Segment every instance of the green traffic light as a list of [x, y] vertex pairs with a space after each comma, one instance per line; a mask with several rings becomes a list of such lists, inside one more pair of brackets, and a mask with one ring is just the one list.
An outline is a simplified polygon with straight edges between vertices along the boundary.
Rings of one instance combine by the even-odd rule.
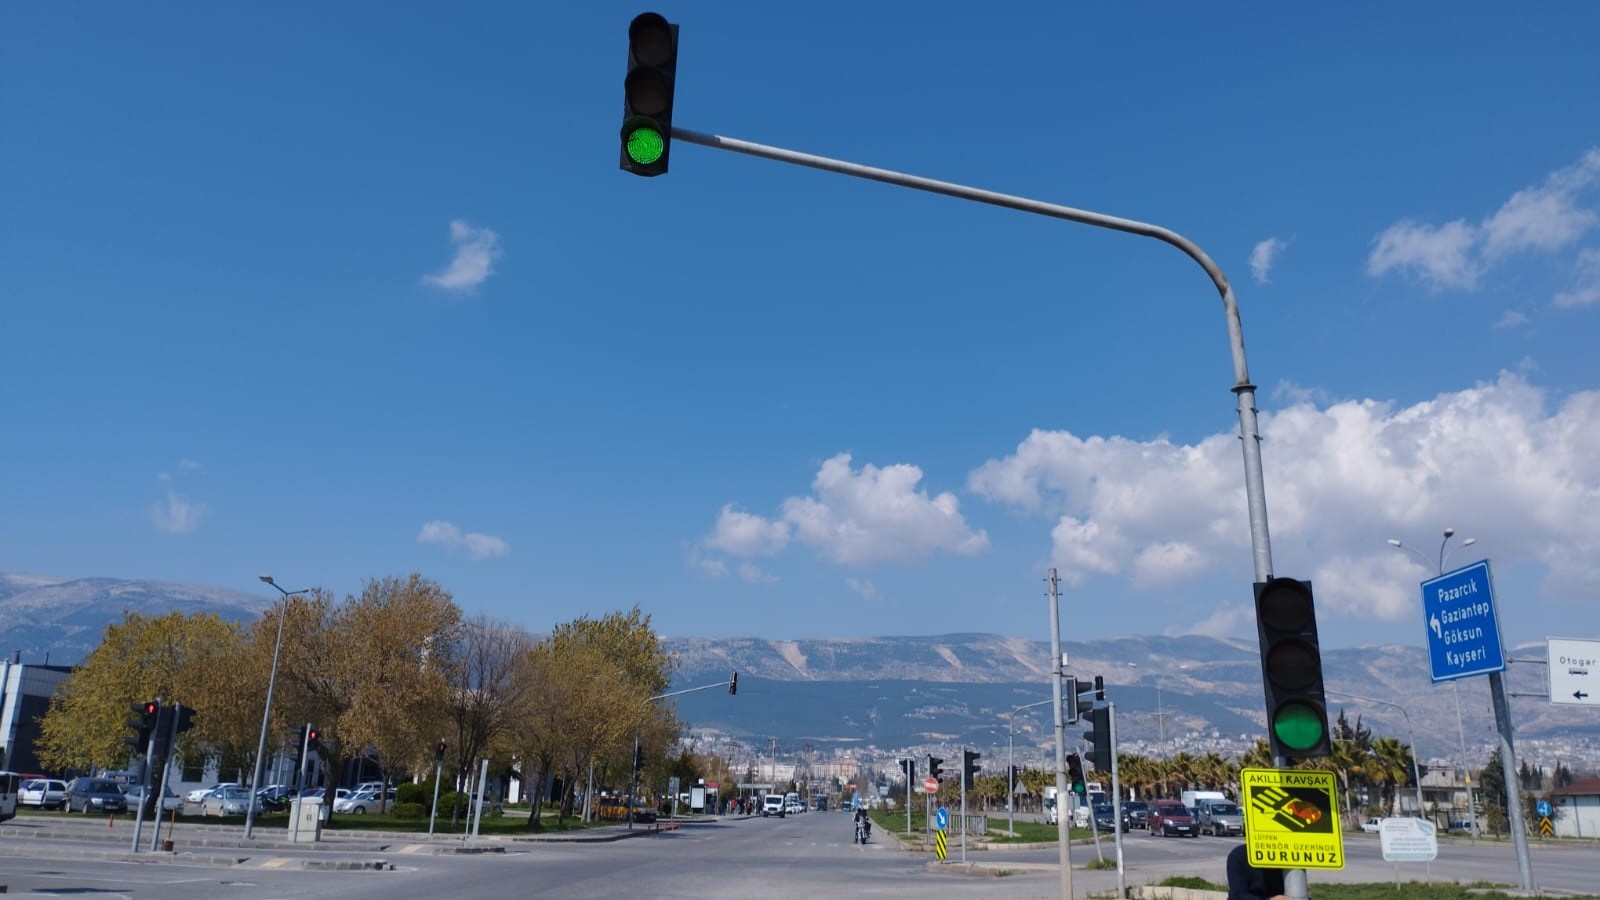
[[1310, 706], [1302, 703], [1290, 702], [1277, 709], [1271, 725], [1275, 737], [1283, 745], [1297, 751], [1306, 751], [1317, 747], [1325, 738], [1325, 722], [1321, 714]]
[[665, 149], [665, 140], [660, 131], [652, 124], [639, 124], [630, 128], [625, 137], [625, 150], [630, 160], [637, 164], [644, 165], [652, 164], [661, 159]]

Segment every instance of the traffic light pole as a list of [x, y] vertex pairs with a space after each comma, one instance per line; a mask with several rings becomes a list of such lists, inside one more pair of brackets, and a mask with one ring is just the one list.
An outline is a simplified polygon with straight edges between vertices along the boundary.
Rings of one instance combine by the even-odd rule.
[[[1255, 580], [1263, 583], [1273, 576], [1255, 394], [1256, 389], [1249, 376], [1237, 303], [1231, 286], [1218, 265], [1192, 241], [1174, 231], [1153, 224], [912, 175], [673, 126], [669, 129], [672, 139], [840, 174], [1156, 239], [1177, 248], [1203, 268], [1223, 302], [1234, 372], [1233, 392], [1236, 396]], [[1059, 630], [1053, 632], [1058, 741], [1058, 790], [1062, 779], [1064, 727], [1061, 722]], [[1285, 870], [1286, 893], [1296, 900], [1306, 900], [1308, 892], [1304, 869]], [[1064, 899], [1070, 900], [1070, 874], [1065, 828], [1061, 830]], [[1274, 758], [1274, 766], [1285, 767], [1286, 760]]]
[[[131, 852], [138, 854], [144, 814], [145, 802], [148, 798], [150, 787], [150, 773], [157, 740], [156, 729], [151, 729], [147, 744], [146, 753], [141, 776], [141, 800], [136, 816]], [[155, 700], [159, 717], [159, 711], [162, 700], [158, 696]]]
[[[1059, 601], [1057, 569], [1051, 567], [1048, 572], [1050, 619], [1050, 632], [1052, 656], [1052, 688], [1054, 712], [1057, 839], [1062, 900], [1073, 900], [1069, 829], [1070, 821], [1066, 806], [1067, 798], [1071, 796], [1067, 770], [1065, 729], [1067, 724], [1063, 704], [1063, 681], [1065, 662], [1061, 650]], [[1070, 701], [1076, 704], [1076, 696]]]

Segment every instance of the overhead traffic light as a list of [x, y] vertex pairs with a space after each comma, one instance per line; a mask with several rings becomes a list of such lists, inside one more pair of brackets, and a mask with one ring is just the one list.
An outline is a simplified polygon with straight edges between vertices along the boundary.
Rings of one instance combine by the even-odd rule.
[[942, 765], [944, 761], [942, 758], [931, 756], [928, 757], [928, 776], [940, 780], [942, 772]]
[[628, 69], [625, 80], [625, 99], [620, 168], [641, 176], [654, 176], [667, 173], [671, 136], [671, 123], [678, 41], [678, 25], [669, 23], [658, 13], [646, 12], [633, 19], [629, 27]]
[[962, 772], [963, 786], [969, 790], [973, 788], [976, 776], [980, 769], [978, 762], [981, 756], [978, 752], [970, 750], [963, 750], [963, 768]]
[[1099, 771], [1110, 772], [1112, 763], [1112, 745], [1110, 729], [1111, 711], [1109, 706], [1098, 706], [1088, 711], [1084, 717], [1090, 724], [1090, 730], [1084, 732], [1084, 739], [1090, 743], [1090, 751], [1087, 755], [1088, 761]]
[[1086, 794], [1086, 784], [1080, 756], [1076, 753], [1068, 753], [1066, 757], [1068, 779], [1071, 791], [1079, 796]]
[[150, 739], [159, 721], [160, 707], [159, 701], [148, 701], [129, 704], [134, 716], [127, 721], [127, 727], [135, 733], [125, 739], [124, 743], [133, 749], [136, 755], [143, 755], [148, 751]]
[[1288, 578], [1275, 578], [1254, 585], [1261, 663], [1266, 703], [1268, 733], [1273, 756], [1288, 763], [1298, 759], [1325, 756], [1331, 753], [1324, 684], [1311, 582]]
[[733, 671], [730, 675], [728, 690], [729, 695], [737, 695], [738, 679], [737, 671]]

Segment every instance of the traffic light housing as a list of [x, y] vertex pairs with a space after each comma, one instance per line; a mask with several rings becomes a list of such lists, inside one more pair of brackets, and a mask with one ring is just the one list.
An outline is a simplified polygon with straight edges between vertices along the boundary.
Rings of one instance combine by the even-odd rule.
[[738, 679], [737, 671], [733, 671], [730, 675], [728, 690], [729, 695], [737, 695]]
[[636, 743], [634, 755], [634, 760], [633, 765], [636, 770], [644, 768], [645, 756], [642, 745]]
[[928, 758], [928, 775], [936, 779], [941, 779], [943, 758], [935, 757], [930, 755]]
[[620, 169], [642, 176], [656, 176], [667, 172], [671, 138], [671, 123], [678, 42], [678, 27], [657, 13], [647, 12], [634, 18], [629, 27], [629, 46], [621, 143]]
[[973, 788], [976, 776], [980, 769], [978, 762], [982, 755], [977, 752], [970, 750], [963, 750], [963, 767], [962, 774], [964, 787], [969, 790]]
[[176, 714], [175, 733], [180, 734], [187, 732], [193, 728], [194, 709], [180, 704], [175, 707]]
[[442, 764], [447, 748], [447, 742], [440, 740], [436, 746], [436, 757], [435, 755], [436, 764]]
[[127, 727], [135, 733], [125, 739], [124, 743], [134, 750], [136, 755], [143, 755], [149, 750], [149, 743], [159, 721], [161, 707], [159, 701], [154, 700], [129, 704], [133, 715], [127, 722]]
[[1287, 761], [1332, 755], [1322, 668], [1311, 582], [1288, 578], [1277, 578], [1254, 584], [1256, 612], [1270, 747], [1274, 757]]
[[1112, 752], [1110, 728], [1111, 711], [1109, 706], [1098, 706], [1089, 710], [1084, 717], [1090, 724], [1090, 730], [1084, 732], [1084, 738], [1091, 745], [1087, 758], [1097, 771], [1110, 772], [1112, 763]]
[[916, 760], [909, 758], [899, 760], [899, 764], [906, 777], [908, 782], [914, 781], [916, 777]]
[[1086, 782], [1080, 756], [1076, 753], [1068, 753], [1066, 757], [1068, 778], [1071, 792], [1083, 796], [1086, 792]]
[[1105, 701], [1104, 681], [1103, 676], [1096, 675], [1093, 680], [1092, 686], [1088, 683], [1079, 681], [1075, 676], [1067, 676], [1065, 680], [1065, 700], [1066, 712], [1065, 721], [1069, 724], [1077, 723], [1081, 717], [1092, 709], [1095, 703]]

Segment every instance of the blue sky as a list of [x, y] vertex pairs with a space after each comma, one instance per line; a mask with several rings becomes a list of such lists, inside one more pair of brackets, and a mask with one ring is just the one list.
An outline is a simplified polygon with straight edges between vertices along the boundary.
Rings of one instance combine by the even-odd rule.
[[[616, 168], [627, 21], [645, 6], [585, 4], [7, 4], [0, 14], [0, 290], [5, 310], [0, 571], [149, 578], [259, 590], [256, 574], [349, 594], [373, 577], [419, 571], [450, 588], [464, 609], [533, 627], [639, 604], [664, 634], [793, 638], [984, 631], [1044, 638], [1046, 568], [1062, 570], [1067, 638], [1167, 633], [1251, 636], [1249, 543], [1225, 317], [1204, 273], [1171, 247], [1143, 239], [677, 143], [667, 176], [643, 180]], [[1492, 559], [1507, 642], [1600, 635], [1600, 366], [1600, 92], [1592, 55], [1600, 7], [1569, 1], [1529, 11], [1498, 4], [1233, 5], [812, 3], [792, 20], [775, 4], [692, 3], [657, 8], [682, 28], [674, 124], [1163, 224], [1215, 256], [1236, 289], [1259, 408], [1275, 571], [1315, 581], [1324, 643], [1423, 642], [1417, 583], [1432, 567], [1384, 542], [1398, 537], [1433, 561], [1445, 525], [1477, 541], [1451, 564]]]

